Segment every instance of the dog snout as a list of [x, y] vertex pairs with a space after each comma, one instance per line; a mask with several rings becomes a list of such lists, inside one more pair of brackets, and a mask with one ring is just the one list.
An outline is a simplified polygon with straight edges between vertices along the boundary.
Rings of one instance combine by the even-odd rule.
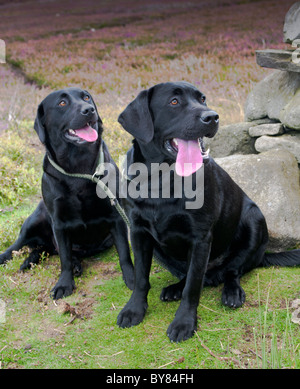
[[209, 110], [211, 111], [206, 111], [201, 114], [200, 119], [203, 123], [208, 125], [209, 124], [217, 124], [219, 121], [219, 116], [215, 111]]
[[92, 106], [85, 106], [83, 109], [82, 107], [81, 114], [86, 116], [93, 115], [95, 112], [95, 108]]
[[219, 122], [219, 116], [215, 111], [209, 110], [201, 113], [200, 120], [202, 125], [201, 125], [203, 133], [203, 136], [210, 138], [214, 137], [218, 130]]

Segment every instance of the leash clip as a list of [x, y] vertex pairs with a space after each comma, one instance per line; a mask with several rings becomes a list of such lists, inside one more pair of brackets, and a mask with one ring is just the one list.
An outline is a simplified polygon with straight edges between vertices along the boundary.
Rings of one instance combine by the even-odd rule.
[[105, 170], [105, 168], [104, 163], [100, 163], [97, 167], [95, 172], [92, 177], [93, 177], [93, 180], [95, 176], [100, 176], [104, 174]]

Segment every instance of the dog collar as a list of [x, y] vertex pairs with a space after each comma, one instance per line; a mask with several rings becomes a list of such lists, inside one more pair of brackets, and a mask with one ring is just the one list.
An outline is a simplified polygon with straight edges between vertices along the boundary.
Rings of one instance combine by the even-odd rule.
[[68, 173], [61, 167], [57, 163], [52, 160], [47, 153], [47, 157], [51, 165], [62, 174], [71, 177], [78, 178], [87, 179], [95, 183], [106, 193], [110, 200], [112, 206], [114, 206], [129, 228], [130, 223], [123, 209], [120, 205], [117, 198], [99, 177], [104, 174], [105, 169], [105, 165], [103, 148], [103, 144], [101, 142], [100, 150], [99, 161], [94, 174], [93, 175], [89, 174]]
[[67, 172], [60, 166], [55, 162], [54, 162], [52, 158], [47, 154], [47, 157], [52, 166], [61, 173], [67, 176], [78, 178], [82, 178], [91, 180], [92, 181], [97, 183], [97, 176], [103, 175], [103, 174], [105, 170], [104, 163], [104, 158], [103, 145], [102, 142], [100, 148], [99, 161], [94, 174], [92, 175], [88, 174], [70, 173]]

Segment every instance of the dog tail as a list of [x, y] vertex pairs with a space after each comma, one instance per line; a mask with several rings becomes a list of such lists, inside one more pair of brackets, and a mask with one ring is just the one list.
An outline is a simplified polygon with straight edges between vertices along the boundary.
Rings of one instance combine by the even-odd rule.
[[278, 266], [285, 267], [299, 266], [300, 264], [300, 249], [296, 249], [296, 250], [287, 251], [276, 253], [265, 253], [261, 266], [262, 267]]

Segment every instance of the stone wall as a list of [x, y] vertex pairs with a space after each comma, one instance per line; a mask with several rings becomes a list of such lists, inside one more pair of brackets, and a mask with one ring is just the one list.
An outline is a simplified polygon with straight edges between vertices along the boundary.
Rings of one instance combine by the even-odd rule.
[[277, 69], [254, 87], [247, 99], [245, 107], [245, 118], [244, 122], [221, 127], [215, 137], [206, 141], [206, 146], [219, 165], [224, 168], [246, 193], [255, 201], [262, 211], [266, 219], [270, 236], [269, 250], [274, 251], [300, 247], [300, 177], [299, 173], [300, 161], [300, 2], [296, 2], [291, 8], [285, 18], [283, 31], [284, 41], [291, 44], [291, 50], [262, 50], [256, 52], [258, 65], [266, 67]]
[[296, 77], [285, 72], [275, 71], [272, 75], [257, 84], [248, 97], [245, 108], [245, 122], [222, 126], [214, 138], [206, 140], [206, 147], [210, 149], [210, 155], [215, 158], [218, 164], [227, 171], [251, 199], [257, 203], [266, 218], [270, 237], [268, 248], [271, 251], [278, 251], [295, 247], [300, 247], [300, 160], [300, 101], [298, 102], [300, 94], [300, 72]]

